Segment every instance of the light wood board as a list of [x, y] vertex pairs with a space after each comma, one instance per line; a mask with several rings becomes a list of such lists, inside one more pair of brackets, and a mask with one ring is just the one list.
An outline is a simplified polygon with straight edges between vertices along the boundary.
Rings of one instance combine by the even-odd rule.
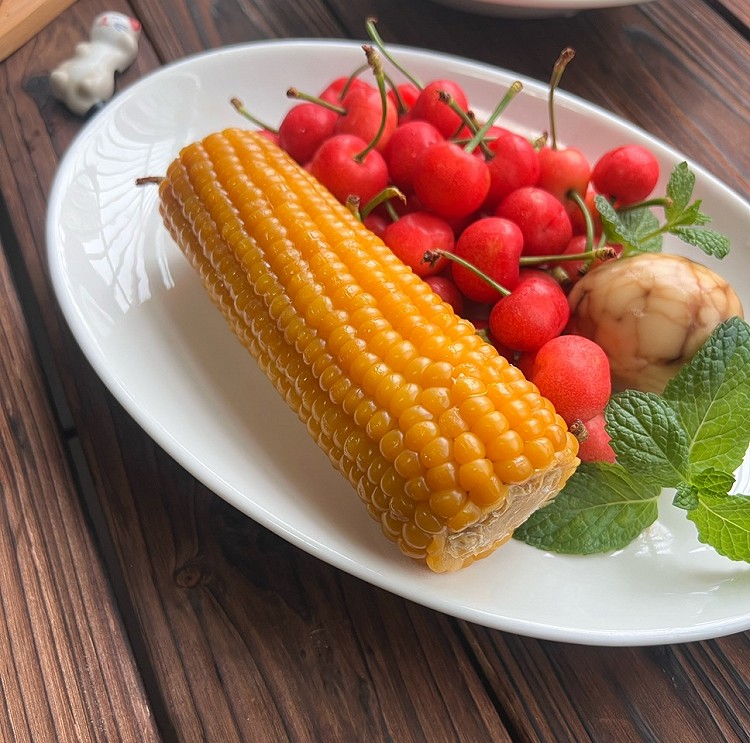
[[0, 61], [4, 60], [40, 31], [64, 10], [73, 4], [76, 0], [0, 0]]

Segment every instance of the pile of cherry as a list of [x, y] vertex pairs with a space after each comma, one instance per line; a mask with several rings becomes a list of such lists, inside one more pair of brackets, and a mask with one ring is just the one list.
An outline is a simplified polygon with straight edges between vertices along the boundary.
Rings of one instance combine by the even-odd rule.
[[[353, 211], [406, 263], [461, 315], [467, 318], [548, 397], [581, 441], [581, 459], [614, 461], [602, 414], [611, 393], [609, 362], [601, 348], [588, 339], [564, 333], [570, 314], [566, 291], [598, 261], [616, 259], [617, 248], [605, 245], [593, 198], [600, 193], [619, 208], [648, 199], [659, 178], [656, 158], [642, 146], [624, 145], [606, 153], [592, 164], [577, 148], [556, 146], [551, 112], [552, 138], [542, 134], [537, 142], [494, 122], [522, 86], [515, 82], [486, 122], [478, 122], [460, 85], [449, 79], [387, 85], [376, 49], [364, 46], [374, 77], [371, 83], [358, 74], [334, 80], [315, 96], [291, 88], [286, 95], [297, 100], [276, 129], [265, 127], [271, 137]], [[557, 62], [563, 69], [572, 52], [567, 49]]]

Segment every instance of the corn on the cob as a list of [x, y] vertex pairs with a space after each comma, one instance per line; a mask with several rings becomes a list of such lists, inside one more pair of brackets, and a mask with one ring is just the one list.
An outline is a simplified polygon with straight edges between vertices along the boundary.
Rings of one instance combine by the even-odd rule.
[[514, 528], [559, 491], [577, 465], [577, 442], [549, 401], [513, 366], [475, 333], [474, 326], [459, 317], [311, 176], [260, 134], [232, 128], [184, 148], [160, 184], [161, 214], [172, 235], [201, 276], [208, 291], [234, 331], [334, 465], [351, 482], [373, 518], [406, 555], [424, 561], [436, 572], [456, 570], [490, 553], [509, 538]]

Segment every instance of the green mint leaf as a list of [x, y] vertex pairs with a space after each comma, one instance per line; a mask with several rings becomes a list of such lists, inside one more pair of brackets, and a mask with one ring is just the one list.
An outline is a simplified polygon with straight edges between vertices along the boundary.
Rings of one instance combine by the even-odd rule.
[[663, 239], [659, 221], [651, 209], [645, 207], [623, 211], [620, 215], [622, 223], [626, 225], [629, 231], [634, 237], [636, 247], [639, 252], [658, 252], [662, 250]]
[[595, 199], [596, 208], [600, 215], [606, 236], [609, 243], [623, 245], [623, 255], [648, 252], [661, 252], [663, 242], [662, 229], [658, 220], [651, 209], [644, 207], [623, 210], [619, 212], [603, 195], [598, 195]]
[[668, 222], [671, 226], [704, 225], [710, 223], [712, 218], [700, 211], [702, 201], [698, 200], [686, 208], [674, 219]]
[[677, 487], [673, 501], [673, 505], [686, 511], [690, 511], [696, 508], [699, 504], [698, 495], [698, 488], [688, 483], [680, 483]]
[[720, 259], [725, 257], [730, 251], [730, 241], [726, 236], [718, 232], [709, 229], [686, 226], [676, 226], [670, 228], [669, 232], [680, 238], [684, 242], [700, 249], [706, 254]]
[[661, 398], [675, 410], [687, 436], [689, 451], [689, 461], [693, 470], [704, 470], [710, 467], [720, 471], [734, 472], [744, 459], [750, 439], [750, 416], [747, 411], [750, 406], [750, 325], [736, 316], [720, 324], [713, 332], [695, 355], [666, 386]]
[[621, 216], [605, 197], [598, 194], [595, 198], [595, 205], [600, 216], [607, 239], [610, 244], [618, 244], [623, 246], [623, 252], [628, 253], [639, 250], [637, 237], [623, 220]]
[[735, 484], [735, 478], [733, 474], [719, 470], [713, 467], [708, 467], [696, 473], [691, 478], [691, 484], [700, 495], [709, 495], [719, 497], [723, 497], [727, 495]]
[[659, 484], [663, 487], [676, 487], [683, 481], [688, 479], [688, 438], [677, 414], [669, 403], [656, 394], [630, 390], [611, 396], [605, 411], [607, 430], [611, 437], [611, 445], [616, 454], [618, 462], [632, 474]]
[[601, 463], [582, 463], [553, 501], [536, 512], [514, 532], [514, 537], [540, 549], [568, 554], [594, 554], [624, 548], [657, 519], [660, 487], [631, 476], [620, 465]]
[[686, 162], [681, 162], [673, 169], [668, 182], [666, 192], [671, 201], [671, 205], [665, 209], [666, 218], [668, 222], [673, 222], [688, 206], [692, 197], [695, 181], [695, 176], [690, 170]]
[[750, 497], [745, 495], [724, 495], [706, 494], [699, 491], [699, 505], [688, 512], [688, 519], [697, 525], [699, 541], [711, 546], [720, 554], [733, 560], [750, 562]]

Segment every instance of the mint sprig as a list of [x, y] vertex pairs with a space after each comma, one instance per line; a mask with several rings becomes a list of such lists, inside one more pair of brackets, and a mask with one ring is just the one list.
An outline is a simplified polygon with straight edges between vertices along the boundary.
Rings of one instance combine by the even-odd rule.
[[[686, 162], [681, 162], [673, 170], [667, 183], [666, 196], [662, 199], [655, 199], [618, 210], [602, 194], [596, 197], [595, 204], [601, 218], [606, 239], [609, 243], [622, 245], [624, 256], [647, 252], [661, 252], [664, 234], [672, 234], [684, 242], [700, 249], [706, 254], [720, 259], [726, 256], [730, 249], [730, 240], [717, 231], [704, 227], [711, 221], [709, 216], [701, 211], [701, 200], [692, 201], [695, 177]], [[660, 222], [653, 210], [656, 205], [664, 208], [664, 221]]]
[[667, 385], [662, 396], [631, 390], [613, 395], [605, 411], [606, 426], [618, 461], [613, 465], [581, 465], [555, 500], [531, 516], [514, 534], [516, 538], [546, 550], [568, 553], [588, 554], [619, 549], [647, 528], [656, 518], [657, 498], [662, 488], [675, 488], [674, 506], [686, 511], [687, 518], [696, 525], [699, 540], [730, 559], [750, 562], [750, 496], [731, 493], [735, 483], [734, 471], [741, 465], [750, 441], [750, 422], [746, 412], [750, 404], [750, 325], [736, 316], [720, 324], [689, 363]]

